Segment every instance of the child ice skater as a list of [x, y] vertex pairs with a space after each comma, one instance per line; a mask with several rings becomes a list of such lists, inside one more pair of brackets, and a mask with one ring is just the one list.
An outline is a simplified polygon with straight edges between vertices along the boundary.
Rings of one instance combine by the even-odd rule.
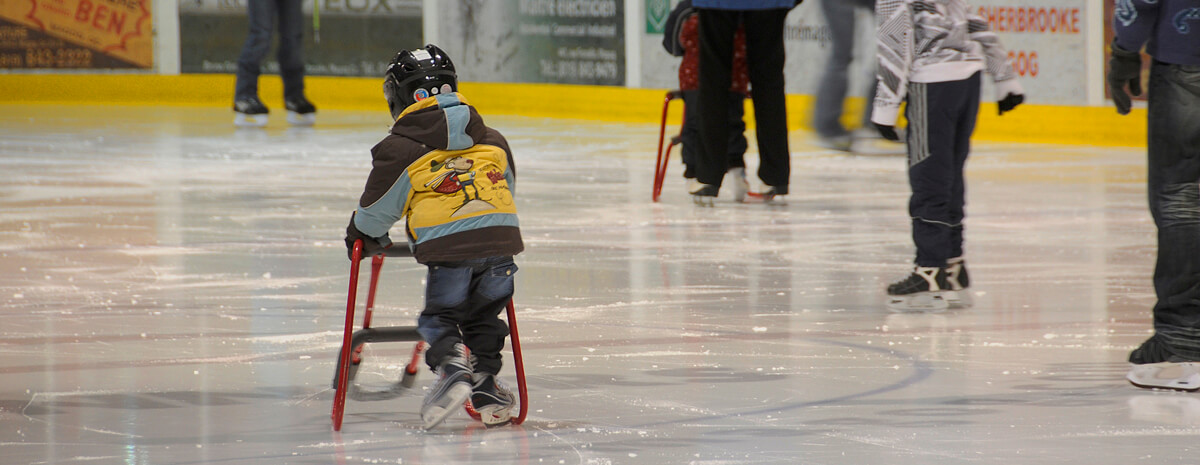
[[984, 19], [969, 13], [970, 8], [965, 0], [878, 0], [876, 4], [878, 55], [878, 87], [871, 120], [888, 140], [899, 140], [895, 127], [901, 102], [906, 101], [908, 173], [912, 193], [909, 204], [913, 238], [916, 248], [915, 268], [909, 276], [887, 287], [890, 309], [934, 310], [970, 306], [969, 279], [962, 249], [965, 193], [964, 165], [967, 159], [980, 101], [981, 71], [987, 71], [994, 80], [1000, 114], [1010, 111], [1024, 100], [1022, 87], [1003, 47]]
[[426, 363], [439, 376], [423, 402], [420, 414], [426, 430], [438, 425], [469, 398], [487, 427], [510, 423], [514, 397], [495, 379], [502, 366], [501, 355], [509, 329], [499, 317], [514, 293], [515, 255], [524, 250], [513, 195], [515, 176], [512, 153], [504, 136], [486, 125], [476, 110], [458, 93], [455, 68], [447, 54], [434, 44], [420, 49], [399, 51], [386, 70], [383, 89], [394, 123], [388, 135], [372, 149], [372, 168], [358, 206], [347, 228], [346, 245], [350, 249], [358, 238], [364, 242], [364, 256], [375, 255], [392, 244], [387, 233], [394, 223], [405, 217], [409, 245], [417, 261], [428, 266], [425, 306], [418, 319], [418, 331], [429, 346], [425, 355]]

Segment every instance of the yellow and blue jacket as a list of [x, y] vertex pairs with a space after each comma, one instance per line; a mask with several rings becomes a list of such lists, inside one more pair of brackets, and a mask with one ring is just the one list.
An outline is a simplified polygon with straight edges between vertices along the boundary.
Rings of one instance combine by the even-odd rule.
[[486, 126], [478, 113], [461, 94], [453, 93], [427, 98], [408, 107], [397, 119], [388, 136], [371, 149], [373, 165], [354, 217], [355, 227], [369, 237], [383, 237], [399, 219], [407, 218], [406, 229], [410, 247], [418, 263], [449, 262], [469, 259], [515, 255], [523, 250], [513, 191], [515, 173], [511, 151], [505, 138], [496, 130]]

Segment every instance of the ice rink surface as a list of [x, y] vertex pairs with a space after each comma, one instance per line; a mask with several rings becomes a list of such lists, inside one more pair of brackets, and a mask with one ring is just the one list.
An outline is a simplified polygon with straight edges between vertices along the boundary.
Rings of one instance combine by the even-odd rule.
[[[1145, 201], [1144, 149], [977, 143], [968, 164], [967, 249], [975, 307], [941, 313], [892, 313], [884, 307], [884, 286], [908, 273], [912, 257], [904, 157], [896, 155], [850, 155], [818, 149], [803, 130], [791, 133], [792, 177], [787, 206], [733, 203], [726, 191], [713, 208], [697, 208], [685, 194], [680, 164], [672, 163], [660, 204], [649, 200], [658, 126], [484, 116], [507, 136], [516, 155], [518, 208], [527, 251], [518, 257], [516, 306], [529, 385], [530, 413], [524, 425], [485, 429], [460, 412], [431, 432], [419, 428], [420, 393], [378, 402], [349, 401], [341, 434], [330, 428], [331, 382], [343, 328], [349, 267], [341, 237], [370, 167], [369, 150], [387, 131], [386, 113], [321, 111], [316, 128], [287, 128], [280, 110], [265, 130], [235, 130], [229, 109], [26, 105], [0, 105], [0, 458], [3, 464], [1089, 464], [1191, 464], [1197, 461], [1200, 395], [1136, 389], [1124, 381], [1127, 353], [1150, 334], [1155, 237]], [[412, 326], [422, 304], [424, 269], [407, 258], [386, 262], [373, 326]], [[359, 383], [384, 387], [398, 378], [412, 343], [368, 344]], [[511, 363], [503, 375], [513, 385]]]

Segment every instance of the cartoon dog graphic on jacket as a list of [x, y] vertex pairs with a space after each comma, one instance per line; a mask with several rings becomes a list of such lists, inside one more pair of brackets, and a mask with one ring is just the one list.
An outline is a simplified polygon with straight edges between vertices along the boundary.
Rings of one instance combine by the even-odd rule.
[[[474, 212], [496, 208], [494, 205], [480, 198], [479, 189], [475, 184], [476, 172], [470, 171], [475, 161], [461, 156], [455, 156], [440, 162], [431, 160], [431, 172], [436, 172], [444, 168], [449, 169], [424, 185], [436, 192], [446, 194], [453, 194], [461, 191], [464, 196], [463, 204], [456, 209], [452, 217]], [[470, 191], [474, 192], [473, 199]], [[467, 208], [469, 204], [472, 208]]]

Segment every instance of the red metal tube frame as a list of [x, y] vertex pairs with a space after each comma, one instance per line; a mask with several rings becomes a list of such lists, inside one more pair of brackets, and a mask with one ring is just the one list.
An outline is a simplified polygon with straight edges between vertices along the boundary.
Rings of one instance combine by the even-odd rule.
[[[349, 385], [349, 366], [362, 347], [351, 348], [354, 331], [354, 316], [359, 272], [362, 255], [362, 240], [355, 242], [352, 252], [346, 316], [342, 347], [338, 361], [337, 374], [338, 380], [331, 415], [334, 431], [340, 431], [344, 416], [346, 395]], [[524, 422], [528, 411], [528, 394], [514, 304], [511, 298], [506, 308], [519, 396], [519, 412], [511, 424], [518, 425]], [[369, 328], [372, 314], [379, 276], [384, 259], [384, 255], [378, 255], [373, 258], [371, 276], [364, 319], [364, 329]], [[420, 355], [425, 345], [424, 341], [417, 341], [411, 359], [404, 372], [411, 377], [419, 371]], [[473, 418], [478, 419], [478, 413], [470, 406], [469, 401], [463, 406]]]

